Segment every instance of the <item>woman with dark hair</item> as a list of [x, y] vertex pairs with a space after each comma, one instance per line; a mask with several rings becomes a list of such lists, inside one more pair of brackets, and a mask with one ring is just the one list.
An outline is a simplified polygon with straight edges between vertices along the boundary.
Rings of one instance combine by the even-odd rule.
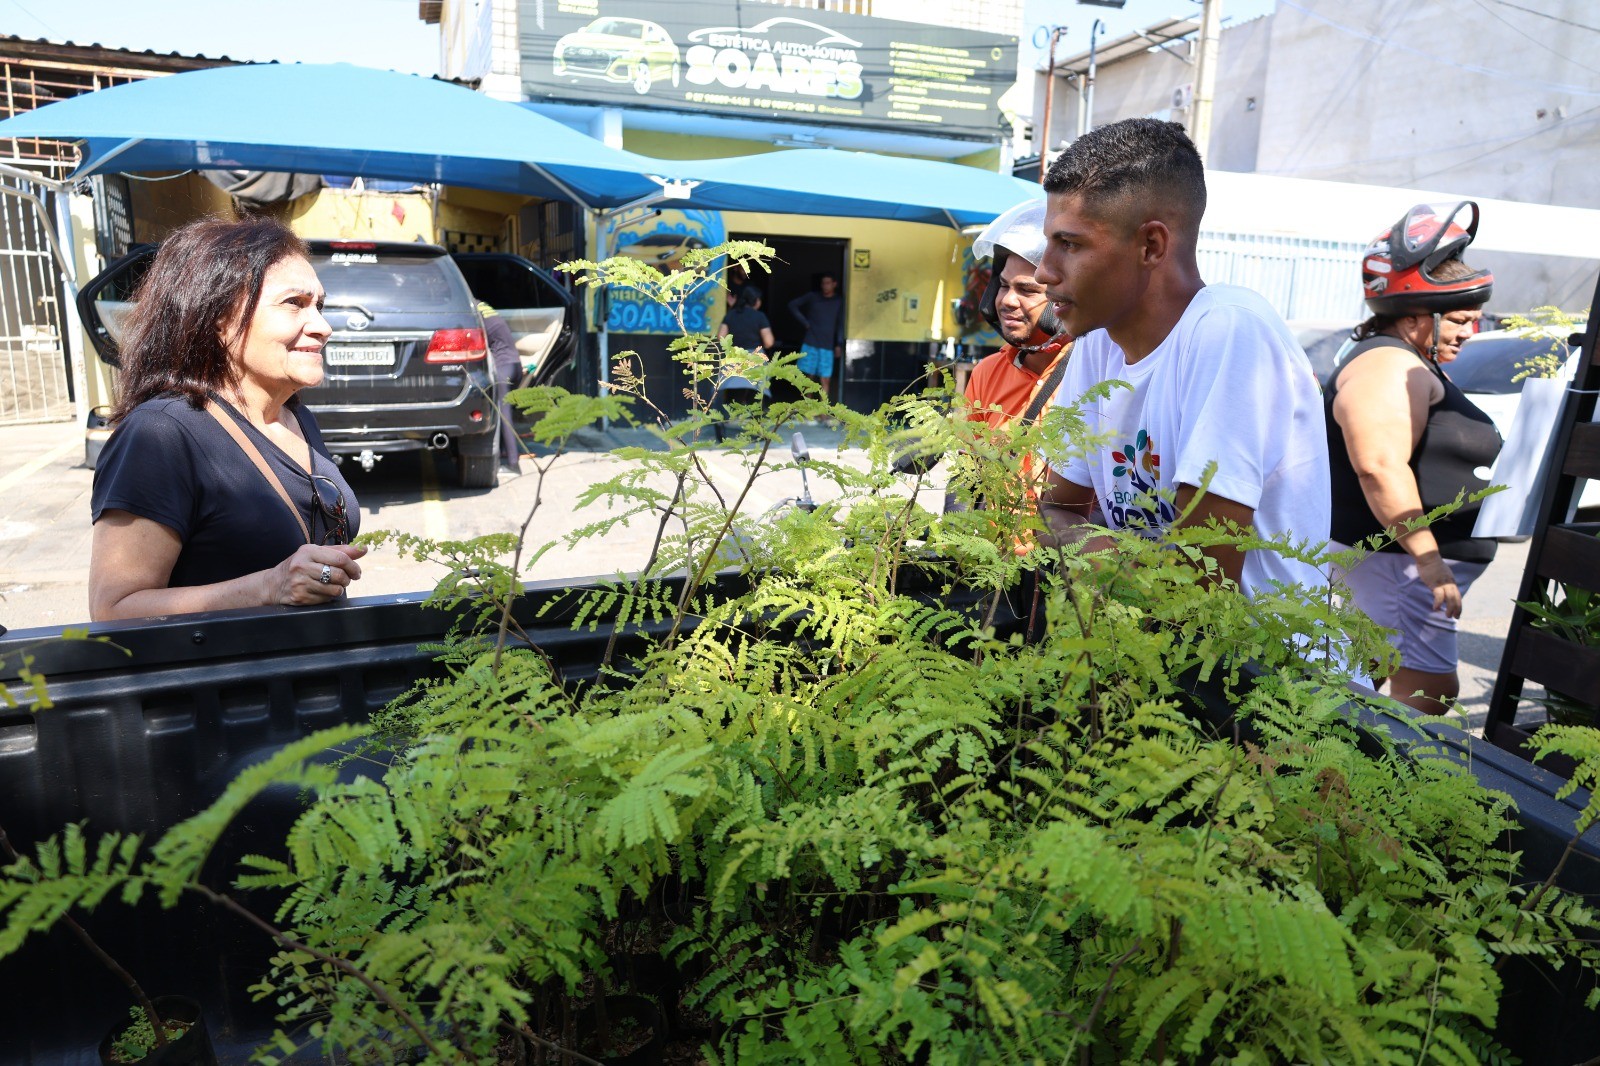
[[348, 544], [360, 525], [357, 501], [325, 449], [314, 419], [295, 394], [323, 380], [321, 350], [331, 328], [320, 312], [324, 293], [300, 239], [275, 220], [255, 218], [237, 222], [209, 219], [185, 226], [164, 239], [136, 295], [123, 345], [115, 428], [97, 462], [92, 498], [94, 530], [89, 582], [90, 614], [95, 621], [254, 606], [319, 604], [338, 599], [361, 572], [357, 561], [366, 551]]
[[[1444, 209], [1416, 206], [1392, 230], [1377, 237], [1362, 259], [1366, 301], [1373, 314], [1353, 335], [1358, 342], [1330, 381], [1324, 399], [1331, 468], [1332, 536], [1337, 546], [1349, 546], [1422, 517], [1433, 509], [1482, 488], [1502, 442], [1491, 420], [1462, 393], [1444, 370], [1473, 331], [1494, 286], [1491, 272], [1469, 268], [1461, 256], [1477, 231], [1478, 209], [1470, 200]], [[1358, 607], [1393, 633], [1401, 664], [1389, 681], [1391, 696], [1422, 711], [1441, 714], [1459, 691], [1456, 623], [1466, 591], [1495, 555], [1496, 540], [1471, 536], [1479, 507], [1470, 503], [1430, 526], [1402, 533], [1342, 575]], [[1455, 219], [1470, 208], [1470, 218], [1463, 227]]]
[[[718, 331], [718, 339], [729, 337], [736, 346], [753, 354], [766, 355], [775, 347], [775, 338], [767, 317], [761, 310], [763, 295], [760, 289], [752, 284], [739, 288], [734, 305], [728, 310]], [[755, 403], [759, 394], [756, 385], [745, 376], [730, 371], [725, 373], [718, 385], [715, 402], [725, 407], [729, 403], [746, 405]], [[714, 428], [716, 439], [721, 443], [726, 433], [725, 423], [718, 423]]]

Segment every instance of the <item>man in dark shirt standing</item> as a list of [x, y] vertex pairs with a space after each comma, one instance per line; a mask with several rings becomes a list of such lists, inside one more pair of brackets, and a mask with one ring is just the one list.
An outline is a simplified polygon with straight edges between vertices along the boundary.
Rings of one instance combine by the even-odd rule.
[[832, 401], [831, 381], [836, 358], [843, 363], [843, 301], [837, 277], [831, 273], [823, 273], [819, 280], [819, 290], [807, 293], [789, 303], [789, 311], [805, 330], [798, 368], [802, 373], [819, 380], [824, 400]]

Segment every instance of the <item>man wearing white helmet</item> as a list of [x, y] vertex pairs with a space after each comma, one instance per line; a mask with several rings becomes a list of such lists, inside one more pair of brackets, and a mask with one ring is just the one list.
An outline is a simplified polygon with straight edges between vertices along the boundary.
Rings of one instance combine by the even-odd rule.
[[991, 280], [980, 301], [980, 313], [999, 333], [1006, 345], [980, 362], [968, 379], [965, 394], [970, 404], [970, 417], [1000, 427], [1020, 418], [1035, 422], [1059, 383], [1070, 350], [1071, 338], [1060, 331], [1043, 285], [1034, 280], [1035, 267], [1045, 249], [1044, 225], [1045, 200], [1026, 200], [999, 216], [974, 240], [974, 253], [977, 258], [992, 258]]

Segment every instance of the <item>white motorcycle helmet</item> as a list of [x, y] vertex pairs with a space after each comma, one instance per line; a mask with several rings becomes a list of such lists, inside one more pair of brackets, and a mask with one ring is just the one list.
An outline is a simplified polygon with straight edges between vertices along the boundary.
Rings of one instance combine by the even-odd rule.
[[[1042, 258], [1047, 244], [1044, 232], [1046, 202], [1043, 198], [1028, 200], [1005, 211], [986, 227], [974, 240], [973, 251], [976, 259], [992, 258], [990, 280], [979, 302], [980, 315], [994, 330], [999, 331], [999, 318], [995, 307], [1001, 274], [1010, 256], [1017, 255], [1036, 266]], [[1038, 328], [1048, 337], [1059, 333], [1059, 324], [1048, 304], [1039, 318]]]

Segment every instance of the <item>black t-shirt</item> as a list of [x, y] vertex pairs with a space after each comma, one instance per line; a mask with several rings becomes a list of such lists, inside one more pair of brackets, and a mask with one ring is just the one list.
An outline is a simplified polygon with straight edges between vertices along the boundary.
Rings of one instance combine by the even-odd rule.
[[751, 306], [730, 308], [725, 314], [724, 323], [734, 344], [748, 351], [759, 351], [762, 347], [761, 330], [770, 328], [770, 323], [765, 313]]
[[[91, 505], [94, 522], [108, 510], [122, 510], [174, 529], [183, 544], [168, 583], [169, 587], [199, 586], [229, 580], [278, 565], [305, 542], [300, 528], [276, 492], [236, 442], [206, 410], [195, 410], [182, 397], [170, 396], [143, 402], [120, 422], [104, 446], [95, 469]], [[313, 503], [311, 476], [285, 453], [224, 403], [224, 411], [235, 418], [278, 476], [299, 509], [315, 543], [341, 542], [330, 534], [334, 521]], [[349, 541], [359, 530], [359, 508], [356, 498], [326, 450], [314, 419], [296, 397], [286, 405], [297, 417], [310, 446], [315, 473], [332, 481], [343, 497]], [[318, 495], [328, 510], [338, 506], [325, 482], [319, 482]]]
[[819, 292], [807, 292], [789, 304], [790, 313], [805, 325], [804, 345], [825, 348], [835, 348], [843, 344], [842, 318], [843, 306], [843, 296], [837, 292], [831, 297], [825, 297]]

